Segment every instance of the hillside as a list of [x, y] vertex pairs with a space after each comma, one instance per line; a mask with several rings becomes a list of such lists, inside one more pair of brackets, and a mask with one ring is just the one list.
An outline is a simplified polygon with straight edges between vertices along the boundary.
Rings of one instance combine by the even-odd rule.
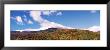
[[54, 28], [50, 28], [46, 30], [36, 31], [25, 31], [21, 32], [17, 31], [11, 31], [11, 40], [100, 40], [100, 32], [94, 32], [86, 30], [72, 29], [66, 29]]

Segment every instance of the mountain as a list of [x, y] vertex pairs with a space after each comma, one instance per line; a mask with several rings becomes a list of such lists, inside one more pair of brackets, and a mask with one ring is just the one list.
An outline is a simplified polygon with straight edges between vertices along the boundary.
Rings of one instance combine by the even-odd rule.
[[[65, 28], [55, 27], [49, 27], [51, 28], [44, 27], [46, 28], [42, 27], [44, 28], [34, 29], [29, 29], [17, 30], [14, 31], [18, 31], [23, 32], [27, 31], [28, 32], [35, 31], [39, 32], [37, 31], [41, 31], [46, 30], [44, 31], [48, 30], [52, 30], [51, 31], [59, 29], [66, 29], [71, 30], [69, 28]], [[100, 27], [98, 26], [92, 26], [92, 27], [84, 29], [78, 29], [81, 30], [88, 30], [93, 32], [97, 32], [100, 31]], [[73, 29], [77, 29], [75, 28], [70, 28]]]
[[47, 28], [49, 29], [38, 31], [22, 31], [24, 32], [16, 31], [11, 31], [11, 40], [99, 40], [100, 38], [100, 31], [96, 32], [91, 31], [87, 30], [73, 29], [68, 29], [54, 28]]

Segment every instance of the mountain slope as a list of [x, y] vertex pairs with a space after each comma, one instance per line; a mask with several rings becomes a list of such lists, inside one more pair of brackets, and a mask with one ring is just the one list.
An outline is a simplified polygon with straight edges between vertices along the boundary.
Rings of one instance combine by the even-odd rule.
[[16, 32], [11, 31], [11, 39], [14, 40], [99, 40], [100, 38], [100, 31], [96, 32], [91, 31], [87, 30], [71, 29], [67, 29], [55, 28], [49, 28], [49, 29], [38, 31], [32, 31], [28, 32], [26, 31], [22, 32], [14, 31]]

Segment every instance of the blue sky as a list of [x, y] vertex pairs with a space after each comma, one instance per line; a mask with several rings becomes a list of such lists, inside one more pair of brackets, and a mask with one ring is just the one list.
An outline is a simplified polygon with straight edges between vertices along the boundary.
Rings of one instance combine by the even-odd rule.
[[[48, 10], [45, 12], [44, 13], [42, 9], [41, 15], [40, 15], [42, 18], [51, 22], [54, 22], [62, 25], [65, 26], [76, 28], [80, 28], [78, 29], [83, 28], [88, 28], [94, 26], [100, 26], [100, 10], [55, 10], [51, 11], [53, 10], [48, 11]], [[30, 15], [30, 11], [32, 10], [11, 10], [10, 13], [10, 18], [11, 22], [10, 20], [11, 31], [17, 30], [21, 30], [29, 28], [33, 29], [37, 29], [41, 27], [38, 21], [37, 23]]]

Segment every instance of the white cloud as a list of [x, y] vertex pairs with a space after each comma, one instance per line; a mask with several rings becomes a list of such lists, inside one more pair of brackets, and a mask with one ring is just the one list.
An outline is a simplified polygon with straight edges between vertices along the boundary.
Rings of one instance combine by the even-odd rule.
[[23, 32], [23, 30], [14, 30], [17, 31]]
[[22, 22], [22, 18], [20, 16], [16, 16], [16, 21], [18, 22]]
[[91, 13], [96, 13], [96, 10], [91, 10]]
[[55, 15], [62, 15], [62, 12], [59, 12]]
[[50, 10], [51, 13], [58, 12], [55, 10]]
[[23, 25], [23, 21], [21, 17], [20, 16], [16, 16], [16, 20], [18, 25]]
[[87, 29], [90, 31], [91, 31], [95, 32], [100, 31], [100, 26], [93, 26]]
[[19, 32], [28, 31], [39, 31], [43, 29], [38, 29], [26, 28], [28, 29], [18, 30], [14, 30], [17, 31], [21, 31]]
[[49, 10], [51, 11], [47, 10], [44, 10], [46, 11], [42, 11], [43, 15], [48, 15], [48, 16], [55, 12], [58, 12], [54, 10]]
[[54, 28], [62, 28], [69, 29], [73, 29], [73, 28], [65, 26], [62, 25], [57, 23], [48, 21], [49, 20], [44, 19], [39, 15], [41, 15], [41, 11], [30, 11], [30, 15], [35, 21], [39, 23], [41, 27], [38, 29], [45, 30], [43, 29]]
[[[62, 12], [58, 12], [55, 10], [43, 10], [45, 11], [41, 11], [43, 15], [48, 15], [48, 16], [53, 14], [54, 12], [56, 15], [62, 15]], [[56, 12], [57, 13], [55, 13], [55, 12]]]
[[41, 17], [40, 14], [41, 16], [41, 11], [30, 11], [30, 15], [33, 19], [34, 20], [37, 22], [42, 23], [44, 21]]
[[88, 30], [91, 31], [96, 32], [100, 31], [100, 26], [93, 26], [86, 29], [82, 29], [84, 30]]
[[51, 14], [50, 11], [42, 11], [43, 15], [50, 15]]
[[22, 30], [23, 31], [39, 31], [39, 29], [35, 29], [30, 28]]
[[28, 22], [29, 24], [33, 24], [33, 23], [30, 19]]
[[69, 29], [73, 29], [70, 27], [64, 26], [60, 24], [53, 22], [47, 21], [49, 20], [45, 20], [41, 23], [40, 24], [42, 28], [47, 28], [45, 29], [50, 28], [60, 28]]

